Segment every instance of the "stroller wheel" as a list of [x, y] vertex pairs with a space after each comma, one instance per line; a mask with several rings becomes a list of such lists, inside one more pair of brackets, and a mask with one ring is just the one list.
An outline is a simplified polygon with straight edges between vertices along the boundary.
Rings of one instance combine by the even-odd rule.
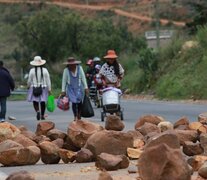
[[120, 116], [121, 120], [124, 120], [123, 116], [123, 112], [121, 110], [120, 112]]
[[101, 120], [103, 123], [105, 115], [104, 112], [101, 112]]

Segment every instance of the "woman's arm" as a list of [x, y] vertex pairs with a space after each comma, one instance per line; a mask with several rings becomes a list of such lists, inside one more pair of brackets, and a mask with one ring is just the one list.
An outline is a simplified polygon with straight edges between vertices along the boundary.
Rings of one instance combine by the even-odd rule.
[[88, 89], [88, 87], [86, 79], [85, 74], [83, 70], [82, 66], [80, 66], [80, 73], [82, 84], [83, 82], [84, 89]]
[[33, 72], [32, 71], [34, 70], [30, 69], [27, 82], [27, 87], [29, 88], [31, 86], [33, 77]]
[[68, 70], [66, 67], [63, 72], [62, 81], [62, 92], [65, 92], [66, 90], [66, 86], [68, 79]]
[[46, 77], [45, 75], [46, 84], [48, 88], [49, 91], [51, 91], [51, 81], [49, 73], [47, 69], [45, 67], [44, 71], [45, 69], [45, 73]]

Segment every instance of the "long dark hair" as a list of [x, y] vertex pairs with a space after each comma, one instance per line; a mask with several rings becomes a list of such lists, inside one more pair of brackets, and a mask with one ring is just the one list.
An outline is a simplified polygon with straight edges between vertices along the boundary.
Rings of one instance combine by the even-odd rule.
[[37, 73], [37, 68], [40, 67], [41, 71], [41, 79], [43, 79], [43, 71], [42, 66], [35, 66], [35, 71], [36, 79], [38, 82]]
[[107, 63], [109, 66], [113, 66], [114, 68], [115, 75], [119, 76], [120, 75], [119, 62], [118, 64], [117, 60], [114, 60], [112, 64], [109, 64], [107, 61]]

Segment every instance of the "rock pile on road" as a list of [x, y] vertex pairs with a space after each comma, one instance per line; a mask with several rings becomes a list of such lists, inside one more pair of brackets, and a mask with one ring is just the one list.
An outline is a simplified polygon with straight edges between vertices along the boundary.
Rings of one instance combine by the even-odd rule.
[[152, 177], [156, 180], [164, 179], [173, 180], [178, 180], [203, 179], [207, 178], [207, 127], [205, 119], [199, 117], [197, 122], [190, 123], [186, 117], [183, 117], [173, 124], [167, 121], [162, 117], [154, 115], [146, 115], [139, 118], [135, 124], [135, 129], [127, 132], [123, 132], [124, 124], [119, 117], [113, 115], [107, 116], [105, 127], [87, 120], [74, 121], [69, 123], [67, 133], [55, 128], [55, 124], [51, 121], [43, 121], [39, 122], [35, 133], [23, 126], [17, 127], [8, 122], [0, 123], [0, 163], [4, 166], [34, 165], [40, 160], [45, 164], [57, 164], [61, 161], [65, 163], [74, 163], [95, 162], [95, 165], [100, 172], [99, 180], [103, 180], [105, 176], [110, 179], [107, 171], [122, 169], [128, 167], [131, 159], [137, 159], [137, 177], [144, 180], [150, 180]]

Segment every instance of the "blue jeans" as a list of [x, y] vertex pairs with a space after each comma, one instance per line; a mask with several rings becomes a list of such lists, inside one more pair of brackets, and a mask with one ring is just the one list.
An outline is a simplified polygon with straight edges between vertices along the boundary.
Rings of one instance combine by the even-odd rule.
[[7, 97], [0, 97], [0, 119], [5, 119], [6, 113], [6, 105]]

